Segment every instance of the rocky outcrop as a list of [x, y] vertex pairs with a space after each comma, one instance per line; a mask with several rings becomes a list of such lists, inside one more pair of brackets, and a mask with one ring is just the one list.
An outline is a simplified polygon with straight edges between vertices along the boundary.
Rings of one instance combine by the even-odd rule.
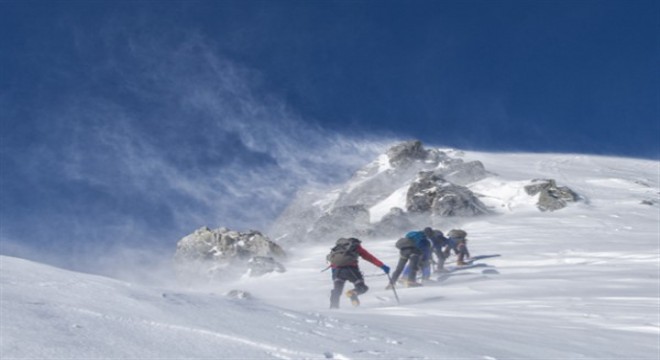
[[369, 164], [362, 169], [356, 172], [355, 176], [339, 191], [335, 192], [336, 196], [332, 206], [336, 207], [353, 206], [360, 204], [367, 208], [372, 207], [392, 194], [403, 186], [407, 186], [419, 173], [431, 171], [438, 176], [442, 176], [445, 181], [458, 185], [466, 185], [480, 180], [488, 176], [485, 166], [479, 161], [465, 162], [461, 159], [451, 157], [444, 152], [437, 149], [425, 149], [420, 141], [409, 141], [392, 146], [386, 153], [386, 164], [382, 157], [378, 160]]
[[[178, 274], [182, 277], [194, 280], [207, 280], [222, 279], [247, 272], [251, 276], [256, 276], [265, 273], [265, 269], [269, 268], [273, 271], [284, 271], [284, 266], [278, 263], [278, 260], [284, 260], [287, 256], [282, 248], [258, 231], [238, 232], [223, 228], [212, 230], [207, 227], [203, 227], [183, 238], [177, 243], [177, 249], [175, 255], [175, 262]], [[269, 266], [262, 265], [270, 262]], [[263, 258], [272, 259], [267, 261]]]
[[414, 141], [410, 141], [398, 144], [390, 148], [386, 153], [389, 159], [389, 162], [392, 167], [405, 167], [416, 161], [424, 161], [428, 159], [429, 153], [423, 146], [422, 142], [416, 140]]
[[251, 293], [248, 292], [243, 290], [233, 289], [224, 294], [226, 297], [234, 299], [243, 300], [250, 300], [254, 298]]
[[414, 213], [429, 212], [433, 215], [442, 217], [451, 216], [472, 216], [481, 215], [489, 213], [487, 208], [467, 187], [456, 185], [447, 181], [440, 175], [434, 172], [422, 172], [416, 181], [412, 183], [408, 191], [406, 205], [407, 211]]
[[579, 195], [566, 186], [558, 187], [554, 179], [534, 179], [530, 185], [525, 186], [525, 190], [528, 195], [533, 196], [540, 195], [537, 204], [538, 209], [542, 211], [555, 211], [566, 207], [568, 202], [575, 202], [580, 199]]
[[454, 160], [436, 149], [425, 149], [420, 141], [410, 141], [394, 145], [385, 154], [356, 172], [343, 188], [338, 193], [334, 206], [347, 206], [361, 204], [370, 207], [387, 197], [394, 191], [409, 182], [419, 171], [435, 169], [442, 163], [444, 167]]
[[[485, 178], [488, 174], [482, 163], [478, 161], [465, 162], [462, 158], [450, 156], [448, 152], [433, 148], [425, 148], [421, 142], [416, 140], [396, 144], [376, 159], [355, 172], [347, 182], [338, 188], [322, 191], [304, 191], [299, 193], [290, 205], [272, 225], [268, 231], [283, 243], [307, 241], [324, 241], [331, 238], [376, 234], [380, 235], [394, 231], [398, 233], [407, 228], [418, 227], [433, 221], [433, 216], [470, 216], [486, 213], [485, 206], [464, 186]], [[404, 209], [395, 210], [381, 219], [378, 223], [370, 224], [369, 209], [380, 204], [397, 191], [406, 191], [421, 172], [431, 172], [444, 179], [445, 184], [429, 198], [429, 194], [415, 195], [420, 189], [420, 184], [413, 184], [417, 188], [411, 189], [408, 204], [401, 202], [394, 205]]]

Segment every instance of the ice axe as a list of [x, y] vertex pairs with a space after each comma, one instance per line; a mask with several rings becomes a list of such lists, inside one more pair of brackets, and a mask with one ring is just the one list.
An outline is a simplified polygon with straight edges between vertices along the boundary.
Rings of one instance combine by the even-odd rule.
[[391, 286], [391, 288], [394, 294], [398, 304], [400, 304], [400, 301], [398, 295], [396, 291], [395, 286], [389, 273], [387, 273], [387, 275], [389, 282]]

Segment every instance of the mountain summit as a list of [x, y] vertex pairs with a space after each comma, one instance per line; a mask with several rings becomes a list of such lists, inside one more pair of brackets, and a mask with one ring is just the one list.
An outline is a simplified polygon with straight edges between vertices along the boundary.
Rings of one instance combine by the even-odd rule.
[[[359, 170], [345, 183], [331, 189], [303, 190], [297, 195], [268, 231], [274, 239], [284, 242], [291, 242], [315, 240], [324, 241], [343, 236], [396, 236], [413, 228], [420, 228], [431, 225], [440, 226], [462, 218], [498, 213], [498, 208], [485, 204], [481, 199], [485, 196], [476, 190], [474, 185], [487, 178], [498, 178], [495, 174], [488, 172], [481, 160], [464, 160], [464, 152], [449, 149], [425, 148], [421, 141], [414, 140], [397, 144]], [[559, 210], [569, 202], [579, 200], [580, 196], [566, 187], [562, 192], [549, 189], [557, 189], [555, 180], [548, 180], [548, 187], [529, 190], [531, 199], [541, 193], [544, 199], [542, 210]], [[551, 202], [554, 193], [562, 195], [561, 202]], [[533, 182], [530, 178], [527, 183], [515, 184], [522, 190]], [[500, 186], [511, 186], [503, 181]]]

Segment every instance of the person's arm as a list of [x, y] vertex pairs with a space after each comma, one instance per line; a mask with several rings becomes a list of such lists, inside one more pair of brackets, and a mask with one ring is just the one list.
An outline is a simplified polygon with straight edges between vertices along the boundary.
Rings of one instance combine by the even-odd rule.
[[[458, 245], [457, 242], [450, 238], [449, 240], [448, 238], [449, 245], [449, 249], [453, 250], [455, 255], [458, 255], [459, 253]], [[450, 252], [449, 250], [448, 253]]]
[[358, 246], [357, 250], [359, 255], [366, 260], [378, 267], [381, 267], [385, 264], [361, 246]]
[[440, 261], [445, 258], [444, 253], [441, 246], [440, 247], [436, 247], [434, 248], [434, 252], [438, 260], [439, 261]]

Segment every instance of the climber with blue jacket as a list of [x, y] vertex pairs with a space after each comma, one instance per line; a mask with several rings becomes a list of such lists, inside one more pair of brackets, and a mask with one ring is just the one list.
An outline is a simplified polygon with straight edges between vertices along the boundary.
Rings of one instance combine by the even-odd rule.
[[[422, 282], [430, 280], [432, 272], [432, 265], [434, 261], [432, 257], [432, 253], [436, 255], [437, 259], [435, 272], [445, 272], [444, 265], [446, 259], [449, 255], [450, 249], [456, 251], [456, 245], [454, 241], [445, 237], [442, 231], [436, 229], [426, 228], [424, 231], [431, 244], [431, 251], [426, 252], [422, 255], [418, 264], [418, 271], [421, 271], [421, 276]], [[406, 266], [403, 271], [401, 276], [407, 278], [411, 271], [410, 266]]]
[[432, 229], [427, 228], [422, 231], [413, 231], [409, 232], [395, 243], [400, 252], [400, 257], [396, 268], [391, 277], [391, 281], [387, 288], [392, 288], [405, 268], [406, 264], [410, 267], [410, 271], [407, 275], [404, 284], [407, 287], [416, 287], [422, 285], [415, 281], [420, 260], [430, 257], [431, 251], [431, 244], [427, 236], [432, 236]]

